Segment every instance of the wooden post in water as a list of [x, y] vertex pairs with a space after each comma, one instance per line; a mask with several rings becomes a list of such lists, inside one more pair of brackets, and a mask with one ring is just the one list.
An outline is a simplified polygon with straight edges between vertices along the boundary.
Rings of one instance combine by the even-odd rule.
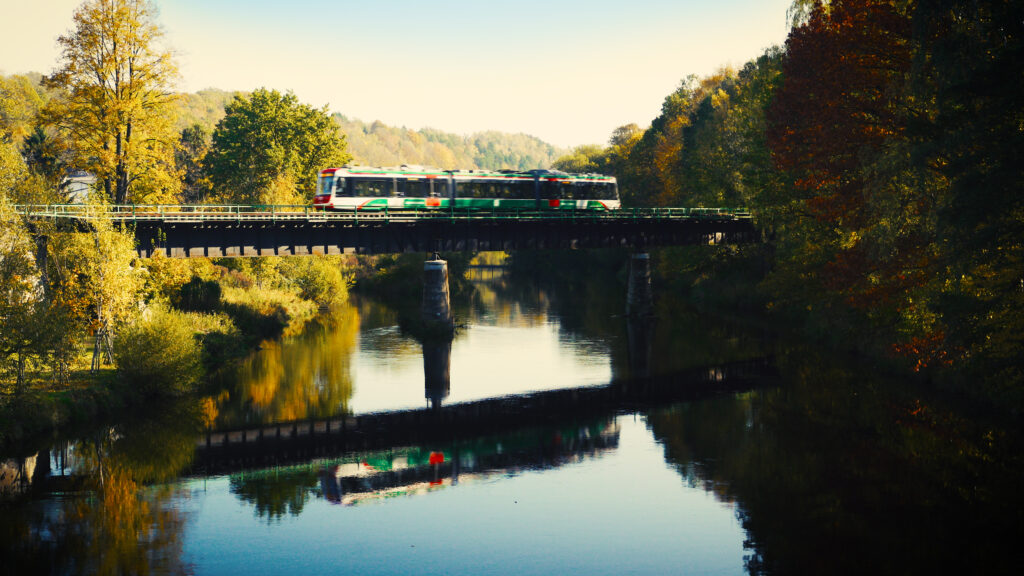
[[650, 272], [649, 253], [632, 253], [630, 263], [627, 296], [627, 314], [634, 317], [647, 316], [651, 314], [653, 307]]

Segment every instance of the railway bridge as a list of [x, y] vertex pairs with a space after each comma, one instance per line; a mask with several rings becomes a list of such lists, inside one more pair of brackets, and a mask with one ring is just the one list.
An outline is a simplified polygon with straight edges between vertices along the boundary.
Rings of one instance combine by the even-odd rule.
[[[533, 249], [572, 249], [622, 247], [633, 249], [628, 299], [630, 314], [644, 314], [651, 309], [647, 247], [758, 242], [760, 237], [748, 212], [737, 209], [713, 208], [636, 208], [598, 212], [578, 209], [520, 210], [443, 209], [350, 211], [332, 212], [311, 206], [171, 205], [139, 206], [39, 205], [17, 207], [30, 221], [50, 220], [88, 230], [94, 220], [103, 219], [124, 225], [135, 233], [138, 256], [145, 258], [160, 254], [173, 258], [287, 256], [326, 254], [434, 253], [460, 251], [509, 251]], [[450, 325], [452, 321], [448, 301], [446, 263], [437, 256], [425, 263], [424, 320]]]
[[623, 247], [642, 248], [674, 245], [755, 242], [760, 238], [747, 211], [718, 208], [641, 208], [599, 212], [570, 209], [548, 210], [492, 210], [442, 209], [329, 212], [309, 206], [215, 206], [211, 205], [153, 206], [117, 205], [102, 207], [82, 205], [19, 206], [20, 210], [33, 220], [47, 219], [89, 227], [89, 222], [102, 218], [126, 225], [135, 233], [139, 256], [145, 258], [159, 253], [169, 257], [238, 257], [460, 251], [507, 251], [527, 249], [562, 249]]

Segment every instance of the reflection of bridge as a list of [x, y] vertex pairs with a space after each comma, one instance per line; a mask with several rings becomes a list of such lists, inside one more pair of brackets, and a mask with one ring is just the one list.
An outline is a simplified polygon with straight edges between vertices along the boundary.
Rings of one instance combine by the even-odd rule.
[[448, 483], [452, 485], [485, 477], [495, 473], [507, 474], [522, 470], [539, 470], [553, 468], [612, 450], [618, 446], [619, 428], [615, 420], [605, 419], [590, 423], [557, 427], [538, 427], [483, 439], [469, 439], [427, 449], [416, 447], [373, 453], [362, 453], [339, 462], [326, 463], [320, 474], [321, 489], [327, 500], [348, 505], [364, 500], [391, 496], [397, 493], [415, 493]]
[[200, 440], [192, 472], [211, 474], [299, 462], [360, 450], [371, 450], [494, 434], [538, 424], [564, 422], [631, 412], [654, 406], [754, 388], [770, 382], [775, 374], [768, 359], [758, 359], [669, 375], [614, 382], [606, 386], [557, 390], [456, 404], [429, 409], [401, 411], [272, 424], [238, 429], [210, 431]]
[[748, 213], [718, 208], [672, 208], [626, 209], [600, 213], [573, 210], [523, 211], [440, 210], [355, 212], [325, 212], [308, 207], [280, 206], [112, 206], [101, 209], [80, 205], [64, 206], [23, 206], [17, 207], [33, 219], [50, 219], [86, 225], [92, 219], [107, 218], [133, 226], [140, 256], [147, 257], [159, 252], [172, 257], [211, 257], [452, 251], [505, 251], [525, 249], [548, 249], [657, 246], [718, 243], [753, 242], [759, 240]]

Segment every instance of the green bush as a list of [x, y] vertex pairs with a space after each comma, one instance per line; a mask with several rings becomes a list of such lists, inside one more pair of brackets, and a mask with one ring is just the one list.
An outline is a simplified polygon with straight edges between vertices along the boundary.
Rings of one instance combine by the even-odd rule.
[[327, 256], [309, 256], [311, 257], [287, 259], [282, 265], [281, 270], [287, 275], [298, 289], [301, 297], [322, 306], [343, 302], [347, 299], [349, 279], [342, 271], [341, 264], [338, 258]]
[[222, 308], [242, 333], [254, 341], [273, 338], [299, 331], [317, 312], [317, 306], [313, 302], [301, 299], [297, 294], [285, 290], [252, 288], [244, 289], [228, 287], [224, 289]]
[[177, 307], [182, 310], [200, 312], [211, 312], [217, 310], [220, 306], [222, 291], [220, 284], [213, 280], [205, 280], [197, 276], [193, 276], [190, 281], [181, 287], [176, 302]]
[[194, 328], [187, 314], [155, 306], [133, 324], [128, 326], [119, 333], [114, 343], [115, 363], [120, 377], [145, 395], [177, 395], [193, 389], [202, 374], [202, 351], [194, 335]]

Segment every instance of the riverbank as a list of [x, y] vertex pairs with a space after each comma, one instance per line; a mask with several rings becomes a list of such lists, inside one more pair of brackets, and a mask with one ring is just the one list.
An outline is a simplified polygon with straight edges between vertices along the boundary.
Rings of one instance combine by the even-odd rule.
[[106, 364], [97, 372], [90, 370], [92, 344], [79, 341], [62, 382], [50, 374], [36, 371], [23, 389], [0, 397], [0, 449], [4, 454], [31, 453], [34, 445], [78, 427], [108, 420], [115, 421], [128, 412], [166, 396], [177, 396], [199, 390], [218, 371], [250, 353], [265, 341], [300, 332], [322, 310], [347, 298], [347, 276], [339, 259], [285, 265], [280, 260], [256, 263], [233, 260], [172, 261], [159, 259], [148, 262], [149, 300], [136, 318], [121, 329], [122, 337], [111, 338], [114, 364]]

